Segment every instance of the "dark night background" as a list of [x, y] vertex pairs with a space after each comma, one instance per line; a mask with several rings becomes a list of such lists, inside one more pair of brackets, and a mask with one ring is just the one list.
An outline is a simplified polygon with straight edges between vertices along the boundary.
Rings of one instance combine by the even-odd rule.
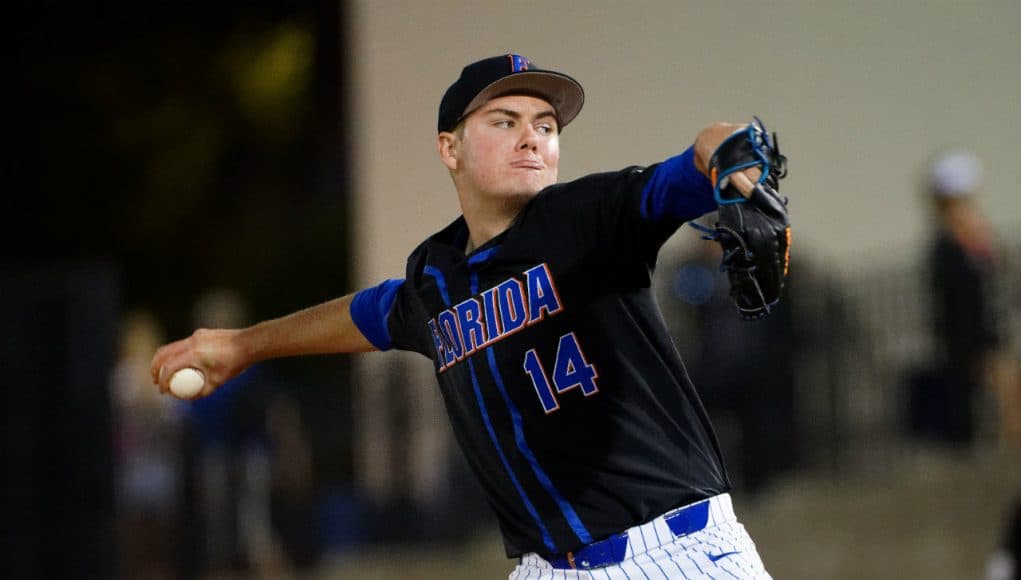
[[[11, 74], [14, 161], [9, 172], [8, 234], [15, 243], [5, 245], [5, 264], [32, 264], [104, 259], [115, 262], [121, 275], [124, 304], [145, 304], [168, 314], [179, 312], [200, 289], [213, 285], [237, 285], [250, 292], [258, 313], [306, 304], [310, 298], [326, 298], [345, 285], [346, 261], [344, 135], [342, 121], [344, 113], [339, 2], [216, 2], [198, 8], [175, 4], [127, 5], [105, 10], [89, 5], [32, 5], [30, 14], [12, 23], [17, 62]], [[173, 335], [190, 329], [187, 324], [175, 324], [173, 315], [167, 322]]]
[[[116, 574], [107, 375], [115, 357], [119, 317], [127, 311], [145, 307], [157, 317], [170, 339], [186, 335], [193, 327], [191, 311], [197, 297], [208, 288], [230, 288], [248, 298], [253, 319], [277, 316], [346, 292], [348, 267], [347, 190], [342, 9], [340, 2], [225, 1], [196, 4], [144, 3], [111, 5], [43, 2], [21, 6], [21, 16], [4, 19], [13, 62], [7, 70], [8, 125], [2, 275], [5, 385], [7, 389], [5, 455], [8, 459], [7, 557], [9, 577], [110, 577]], [[348, 404], [328, 391], [348, 379], [345, 357], [324, 357], [296, 365], [290, 360], [270, 364], [268, 371], [291, 388], [318, 443], [313, 451], [320, 483], [346, 486], [350, 477], [350, 453], [345, 447]]]

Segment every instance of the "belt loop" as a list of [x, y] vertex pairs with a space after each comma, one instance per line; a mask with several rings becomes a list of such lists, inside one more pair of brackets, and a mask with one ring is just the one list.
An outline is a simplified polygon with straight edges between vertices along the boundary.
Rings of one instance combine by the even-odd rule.
[[665, 517], [666, 523], [675, 537], [680, 537], [704, 529], [708, 523], [710, 506], [713, 499], [708, 499], [682, 508], [670, 515]]

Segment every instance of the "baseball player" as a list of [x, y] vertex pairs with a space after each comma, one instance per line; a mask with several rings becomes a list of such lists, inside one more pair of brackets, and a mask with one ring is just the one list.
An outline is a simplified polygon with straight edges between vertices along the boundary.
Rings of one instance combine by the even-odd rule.
[[[153, 379], [165, 393], [173, 371], [194, 366], [206, 375], [202, 397], [256, 361], [279, 356], [398, 349], [415, 351], [431, 359], [455, 436], [498, 519], [507, 555], [519, 561], [510, 578], [769, 578], [753, 543], [735, 516], [728, 491], [732, 488], [712, 428], [662, 320], [649, 285], [659, 248], [681, 224], [725, 206], [737, 208], [746, 224], [763, 194], [774, 201], [779, 156], [759, 125], [715, 124], [700, 132], [691, 148], [659, 164], [585, 176], [569, 183], [557, 183], [560, 132], [577, 116], [585, 99], [581, 85], [568, 75], [539, 68], [521, 55], [503, 55], [469, 64], [444, 94], [438, 111], [438, 155], [452, 177], [463, 214], [410, 253], [405, 276], [332, 301], [241, 330], [204, 330], [158, 349], [152, 364]], [[744, 268], [733, 246], [725, 263], [737, 289], [752, 272], [772, 267]], [[742, 231], [722, 225], [708, 235], [724, 244]], [[741, 314], [767, 312], [774, 298], [756, 308], [738, 302]], [[768, 281], [753, 279], [757, 299], [771, 292]]]

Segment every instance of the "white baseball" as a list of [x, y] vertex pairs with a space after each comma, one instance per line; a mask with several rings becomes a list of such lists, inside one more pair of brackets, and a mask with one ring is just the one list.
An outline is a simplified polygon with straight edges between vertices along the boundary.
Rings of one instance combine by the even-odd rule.
[[203, 388], [205, 381], [204, 373], [194, 368], [189, 367], [178, 370], [171, 378], [169, 384], [169, 389], [174, 396], [184, 399], [190, 399], [196, 396]]

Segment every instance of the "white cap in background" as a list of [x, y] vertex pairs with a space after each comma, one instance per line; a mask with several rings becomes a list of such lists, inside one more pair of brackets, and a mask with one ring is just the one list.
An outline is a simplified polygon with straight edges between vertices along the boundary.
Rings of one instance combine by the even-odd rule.
[[982, 165], [978, 157], [967, 151], [958, 149], [945, 152], [937, 156], [930, 164], [928, 170], [928, 181], [931, 191], [939, 197], [954, 198], [971, 195], [978, 192], [981, 186], [982, 174]]

